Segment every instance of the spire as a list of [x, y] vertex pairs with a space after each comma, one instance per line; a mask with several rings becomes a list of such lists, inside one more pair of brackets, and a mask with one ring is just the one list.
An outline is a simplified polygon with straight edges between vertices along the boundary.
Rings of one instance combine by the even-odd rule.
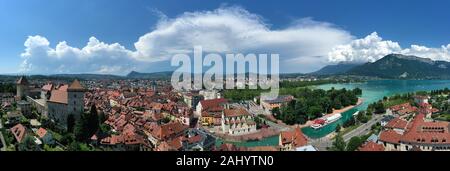
[[85, 91], [85, 89], [77, 79], [75, 79], [70, 85], [67, 90], [70, 91]]
[[17, 83], [19, 85], [28, 85], [29, 84], [28, 81], [25, 76], [21, 76], [18, 80]]

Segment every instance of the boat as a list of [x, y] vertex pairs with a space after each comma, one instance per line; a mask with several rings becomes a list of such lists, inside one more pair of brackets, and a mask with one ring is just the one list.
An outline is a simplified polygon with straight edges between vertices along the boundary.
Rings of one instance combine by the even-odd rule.
[[358, 111], [354, 113], [353, 116], [357, 116], [359, 113], [359, 111]]
[[319, 129], [323, 127], [340, 119], [341, 117], [342, 119], [342, 115], [339, 113], [326, 117], [324, 117], [314, 120], [314, 122], [311, 126], [311, 128], [315, 129]]
[[335, 114], [334, 114], [326, 118], [326, 124], [329, 124], [334, 122], [340, 119], [341, 117], [342, 119], [342, 115], [339, 113]]

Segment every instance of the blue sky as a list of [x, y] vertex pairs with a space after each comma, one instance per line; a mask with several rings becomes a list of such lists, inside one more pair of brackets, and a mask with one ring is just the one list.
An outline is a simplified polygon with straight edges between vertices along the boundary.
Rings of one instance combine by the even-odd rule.
[[[308, 31], [319, 35], [317, 43], [309, 45], [299, 36], [298, 40], [282, 40], [280, 45], [271, 40], [269, 49], [263, 45], [253, 48], [243, 48], [239, 51], [267, 51], [276, 53], [285, 49], [271, 47], [295, 47], [288, 43], [299, 43], [298, 49], [321, 46], [322, 42], [333, 42], [312, 52], [297, 51], [281, 53], [281, 58], [285, 59], [286, 70], [281, 72], [310, 72], [329, 63], [345, 61], [372, 61], [387, 52], [398, 52], [423, 56], [439, 60], [447, 60], [449, 43], [450, 17], [448, 10], [450, 2], [443, 0], [396, 0], [356, 0], [334, 1], [330, 0], [292, 1], [270, 1], [242, 0], [238, 1], [166, 0], [155, 1], [149, 0], [0, 0], [0, 73], [16, 73], [20, 72], [41, 73], [67, 72], [71, 73], [90, 72], [125, 74], [131, 70], [147, 72], [170, 70], [168, 59], [160, 56], [170, 55], [169, 50], [163, 51], [159, 49], [172, 49], [181, 45], [171, 47], [175, 36], [188, 36], [192, 28], [181, 27], [174, 36], [167, 37], [163, 35], [155, 36], [148, 35], [141, 44], [142, 50], [137, 50], [135, 44], [145, 35], [160, 30], [171, 28], [175, 20], [188, 18], [193, 20], [210, 15], [234, 17], [244, 16], [244, 21], [232, 21], [231, 24], [250, 22], [257, 29], [262, 25], [272, 33], [260, 34], [270, 36], [277, 32], [289, 32], [293, 28], [301, 34]], [[50, 52], [60, 42], [66, 41], [67, 47], [84, 48], [92, 36], [92, 41], [104, 42], [106, 50], [102, 50], [94, 55], [89, 54], [63, 53], [55, 52], [54, 56], [39, 52], [43, 49]], [[114, 63], [99, 64], [115, 55], [130, 56], [131, 60], [125, 65], [118, 65], [111, 67]], [[27, 36], [37, 36], [48, 41], [49, 46], [40, 44], [39, 49], [23, 46], [28, 39], [31, 44], [43, 39], [31, 39]], [[75, 68], [87, 64], [82, 62], [83, 57], [89, 58], [88, 64], [100, 63], [86, 68]], [[34, 69], [22, 69], [21, 64], [28, 58], [27, 63]], [[225, 31], [215, 25], [199, 29], [219, 29], [215, 33]], [[246, 26], [234, 26], [229, 29], [240, 31]], [[128, 57], [110, 61], [114, 62], [127, 61]], [[114, 43], [120, 44], [119, 51], [113, 50], [119, 46], [108, 46]], [[23, 55], [27, 48], [31, 49], [29, 55]], [[166, 26], [157, 27], [165, 19]], [[368, 55], [365, 48], [375, 51]], [[331, 40], [320, 36], [329, 34]], [[369, 41], [368, 45], [362, 45], [357, 42], [365, 42]], [[220, 45], [229, 43], [233, 41], [219, 42]], [[287, 65], [297, 60], [297, 65]], [[378, 53], [380, 47], [386, 52]], [[49, 59], [51, 64], [43, 67]], [[72, 63], [78, 63], [72, 67], [67, 67]], [[205, 37], [207, 41], [215, 37]], [[322, 56], [319, 60], [312, 56]], [[192, 12], [194, 16], [184, 15]], [[259, 43], [261, 38], [253, 40]], [[58, 62], [51, 61], [56, 57]], [[298, 65], [306, 67], [298, 69]], [[138, 66], [145, 62], [145, 66]], [[325, 34], [320, 33], [326, 29]], [[228, 21], [226, 17], [221, 19]], [[236, 13], [235, 7], [239, 8]]]

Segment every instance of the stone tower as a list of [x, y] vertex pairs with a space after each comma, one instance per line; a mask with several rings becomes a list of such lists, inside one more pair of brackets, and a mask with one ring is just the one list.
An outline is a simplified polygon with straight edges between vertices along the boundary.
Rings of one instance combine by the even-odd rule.
[[29, 85], [28, 81], [25, 76], [21, 76], [16, 83], [18, 85], [16, 86], [17, 92], [16, 94], [17, 100], [21, 100], [27, 96], [28, 95], [28, 91]]
[[71, 114], [76, 118], [74, 119], [79, 119], [80, 115], [84, 112], [84, 95], [86, 91], [86, 89], [82, 86], [78, 80], [74, 80], [69, 86], [67, 90], [67, 108], [69, 116]]

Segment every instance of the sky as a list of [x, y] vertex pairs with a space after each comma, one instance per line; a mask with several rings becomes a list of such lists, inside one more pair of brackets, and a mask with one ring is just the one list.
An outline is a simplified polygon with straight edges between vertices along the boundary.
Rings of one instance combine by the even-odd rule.
[[202, 46], [204, 53], [270, 53], [280, 54], [280, 72], [303, 73], [315, 71], [326, 65], [342, 62], [372, 62], [390, 53], [398, 53], [440, 60], [450, 61], [450, 2], [445, 0], [348, 0], [342, 1], [324, 0], [268, 1], [245, 0], [233, 1], [173, 0], [0, 0], [0, 74], [47, 74], [70, 73], [95, 73], [125, 75], [131, 71], [152, 72], [172, 70], [177, 68], [170, 66], [171, 57], [179, 53], [191, 53], [194, 46]]

